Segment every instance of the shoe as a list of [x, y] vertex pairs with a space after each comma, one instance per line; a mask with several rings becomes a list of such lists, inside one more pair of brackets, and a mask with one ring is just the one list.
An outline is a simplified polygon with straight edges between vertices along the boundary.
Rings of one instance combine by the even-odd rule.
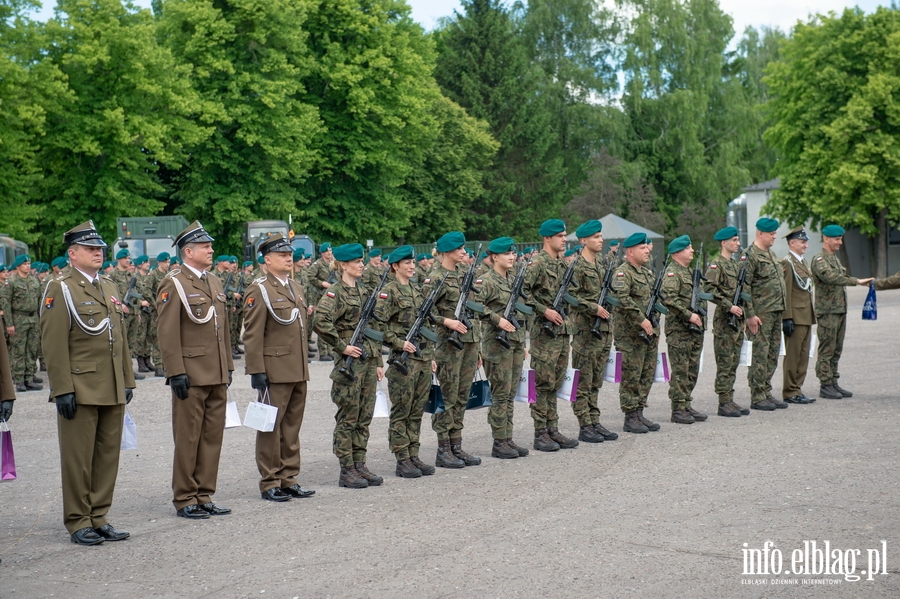
[[46, 372], [47, 370], [46, 361], [45, 363], [44, 359], [40, 359], [40, 363], [39, 370], [42, 372]]
[[529, 455], [529, 450], [526, 448], [520, 446], [515, 443], [511, 437], [506, 439], [508, 446], [518, 452], [519, 457], [524, 457]]
[[636, 433], [640, 434], [649, 432], [649, 429], [642, 423], [638, 417], [638, 412], [637, 410], [626, 413], [624, 421], [623, 430], [625, 432]]
[[843, 388], [838, 385], [837, 379], [833, 379], [831, 387], [833, 388], [844, 397], [847, 398], [853, 397], [853, 393]]
[[560, 448], [565, 449], [570, 449], [578, 447], [579, 441], [576, 439], [569, 438], [559, 432], [558, 428], [552, 427], [548, 427], [547, 431], [550, 439], [559, 445]]
[[696, 421], [692, 416], [687, 410], [683, 409], [677, 409], [672, 411], [671, 418], [671, 422], [681, 424], [692, 424]]
[[411, 456], [410, 460], [414, 466], [418, 468], [422, 473], [423, 476], [433, 475], [436, 472], [435, 467], [425, 463], [417, 456]]
[[16, 392], [23, 393], [28, 391], [24, 383], [16, 383]]
[[152, 372], [156, 370], [157, 366], [153, 364], [150, 356], [146, 356], [144, 359], [144, 362], [148, 369], [148, 370]]
[[553, 441], [549, 436], [547, 428], [535, 429], [535, 438], [533, 446], [535, 450], [546, 452], [558, 451], [560, 448], [559, 444]]
[[808, 404], [816, 402], [816, 398], [812, 398], [802, 393], [801, 392], [801, 397], [803, 405], [804, 404]]
[[192, 505], [186, 506], [176, 511], [176, 516], [192, 519], [208, 519], [210, 514], [198, 505]]
[[451, 468], [456, 469], [465, 467], [465, 462], [457, 457], [452, 450], [449, 438], [444, 440], [439, 440], [435, 464], [438, 467]]
[[43, 386], [39, 384], [36, 384], [30, 381], [26, 381], [24, 384], [26, 390], [30, 391], [39, 390], [43, 389]]
[[95, 533], [107, 541], [120, 541], [129, 538], [130, 533], [116, 530], [111, 524], [107, 523], [101, 527], [94, 529]]
[[784, 399], [784, 402], [788, 403], [801, 404], [812, 403], [808, 401], [807, 402], [805, 397], [801, 394], [802, 395], [797, 395]]
[[647, 427], [649, 431], [653, 431], [654, 432], [660, 430], [660, 425], [649, 420], [643, 414], [643, 408], [638, 410], [638, 418], [643, 425]]
[[135, 372], [134, 375], [135, 380], [142, 380], [146, 377], [144, 375], [137, 372]]
[[825, 399], [843, 399], [844, 395], [835, 389], [833, 385], [827, 385], [820, 388], [819, 396]]
[[354, 488], [368, 488], [368, 481], [364, 478], [352, 467], [341, 467], [339, 479], [339, 487]]
[[519, 452], [511, 448], [505, 439], [494, 439], [492, 447], [491, 456], [496, 458], [505, 459], [514, 459], [519, 457]]
[[319, 361], [322, 362], [332, 362], [334, 361], [334, 357], [330, 355], [326, 354], [324, 354], [320, 356]]
[[85, 527], [71, 534], [71, 541], [76, 544], [89, 546], [103, 543], [105, 539], [99, 535], [97, 533], [92, 527]]
[[586, 425], [580, 427], [578, 440], [590, 443], [601, 443], [605, 440], [603, 436], [596, 431], [593, 425]]
[[281, 491], [287, 495], [294, 498], [307, 498], [313, 496], [316, 492], [313, 490], [305, 490], [300, 487], [300, 485], [296, 483], [288, 487], [282, 487]]
[[383, 482], [383, 478], [369, 471], [364, 462], [360, 462], [358, 463], [354, 463], [354, 468], [358, 474], [366, 480], [369, 486], [380, 486]]
[[226, 515], [230, 514], [232, 510], [228, 508], [218, 506], [211, 501], [204, 504], [200, 505], [200, 508], [204, 510], [211, 515]]
[[773, 411], [776, 409], [774, 403], [767, 400], [762, 400], [758, 402], [751, 403], [751, 409], [761, 410], [766, 411]]
[[785, 401], [780, 401], [773, 399], [768, 400], [778, 409], [787, 409], [788, 405], [789, 404]]
[[245, 351], [239, 347], [236, 347], [235, 349], [239, 354], [244, 355], [245, 353]]
[[146, 373], [151, 371], [147, 366], [144, 357], [140, 356], [136, 359], [138, 366], [138, 371], [142, 373]]
[[157, 367], [155, 370], [155, 377], [158, 377], [165, 378], [165, 372], [163, 368]]
[[688, 405], [687, 411], [694, 419], [694, 420], [699, 422], [706, 421], [708, 418], [707, 414], [698, 411], [689, 406]]
[[717, 415], [725, 417], [740, 417], [742, 414], [740, 410], [735, 408], [731, 403], [726, 403], [724, 404], [720, 404], [718, 408]]
[[618, 434], [610, 431], [597, 422], [593, 425], [596, 432], [603, 436], [605, 441], [612, 441], [618, 439]]
[[750, 410], [739, 405], [732, 401], [730, 402], [729, 402], [731, 406], [739, 411], [740, 411], [741, 415], [748, 415], [750, 414]]
[[291, 496], [283, 492], [280, 487], [274, 487], [276, 488], [271, 488], [261, 493], [261, 498], [264, 500], [276, 502], [286, 502], [290, 500]]
[[464, 451], [461, 446], [462, 442], [461, 437], [459, 438], [451, 438], [450, 441], [451, 450], [454, 455], [465, 463], [465, 466], [476, 466], [481, 464], [481, 458], [470, 454]]
[[415, 466], [413, 464], [409, 458], [403, 458], [405, 459], [398, 460], [395, 471], [396, 476], [404, 478], [418, 478], [422, 476], [422, 471]]
[[236, 349], [232, 349], [232, 355], [233, 359], [240, 359], [240, 354]]
[[41, 378], [35, 375], [32, 379], [31, 382], [34, 384], [40, 384], [44, 382], [45, 381]]

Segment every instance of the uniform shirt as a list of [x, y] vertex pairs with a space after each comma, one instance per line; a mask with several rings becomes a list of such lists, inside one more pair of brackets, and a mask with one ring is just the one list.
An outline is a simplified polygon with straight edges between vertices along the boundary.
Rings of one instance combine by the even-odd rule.
[[[573, 279], [576, 286], [574, 296], [579, 300], [579, 305], [573, 308], [573, 333], [584, 337], [581, 341], [587, 343], [592, 347], [599, 348], [605, 346], [608, 340], [600, 340], [589, 333], [597, 318], [598, 302], [606, 272], [605, 268], [598, 258], [593, 264], [589, 262], [580, 254], [577, 258]], [[610, 332], [610, 321], [601, 319], [601, 331]], [[611, 285], [609, 292], [610, 296], [614, 295], [614, 290]]]
[[[690, 309], [691, 298], [693, 289], [692, 280], [692, 269], [671, 261], [663, 277], [662, 292], [662, 303], [668, 308], [669, 312], [666, 316], [665, 321], [666, 334], [689, 331], [689, 320], [694, 313]], [[701, 317], [701, 327], [704, 331], [706, 327], [706, 317]], [[700, 308], [705, 310], [706, 304], [705, 300], [700, 300]]]
[[[796, 258], [796, 254], [790, 253], [783, 259], [783, 275], [786, 292], [785, 297], [785, 307], [781, 320], [793, 320], [795, 325], [811, 325], [816, 323], [815, 312], [813, 308], [813, 292], [809, 264]], [[797, 283], [798, 276], [803, 285], [808, 285], [808, 289], [804, 289]]]
[[[333, 347], [336, 353], [341, 354], [348, 344], [360, 320], [361, 314], [369, 293], [367, 289], [358, 284], [351, 287], [340, 278], [326, 290], [319, 302], [314, 313], [314, 330], [325, 343]], [[378, 364], [382, 365], [380, 343], [363, 336], [362, 347], [369, 358], [378, 358]], [[369, 328], [377, 329], [377, 319], [373, 318], [369, 322]]]
[[744, 307], [745, 316], [749, 319], [761, 313], [782, 312], [785, 308], [785, 300], [786, 292], [782, 267], [773, 251], [761, 249], [752, 243], [746, 253], [748, 261], [746, 276], [745, 291], [750, 295], [751, 299]]
[[[244, 342], [247, 374], [265, 373], [271, 383], [293, 383], [309, 380], [307, 334], [307, 305], [302, 288], [296, 281], [288, 280], [286, 284], [272, 275], [255, 280], [245, 291], [244, 305]], [[296, 319], [288, 325], [283, 321], [290, 321], [295, 309], [298, 310]], [[269, 306], [263, 299], [263, 289], [269, 300]]]
[[[403, 285], [395, 277], [383, 287], [379, 294], [375, 310], [375, 314], [385, 338], [384, 344], [391, 349], [391, 360], [396, 360], [402, 352], [405, 339], [416, 320], [419, 309], [425, 298], [423, 293], [410, 284]], [[408, 354], [411, 359], [430, 361], [433, 355], [433, 345], [425, 339], [420, 337], [416, 342], [419, 348], [419, 356]], [[426, 322], [425, 327], [430, 323]]]
[[[614, 309], [614, 336], [636, 336], [642, 331], [641, 324], [645, 319], [645, 312], [648, 306], [654, 282], [653, 272], [645, 266], [636, 267], [626, 260], [615, 272], [612, 285], [620, 304]], [[658, 327], [653, 330], [654, 335], [659, 333]]]
[[704, 284], [704, 291], [713, 295], [713, 303], [717, 306], [716, 317], [727, 317], [733, 305], [734, 294], [736, 290], [740, 269], [747, 259], [746, 255], [742, 254], [739, 262], [731, 258], [718, 257], [711, 262], [705, 275], [707, 280]]
[[[118, 296], [123, 302], [131, 281], [134, 276], [132, 273], [126, 270], [121, 270], [116, 267], [114, 267], [109, 276], [114, 283], [116, 284], [118, 292]], [[128, 309], [132, 309], [130, 305]]]
[[[309, 280], [309, 301], [314, 301], [317, 303], [322, 297], [325, 291], [321, 283], [329, 281], [332, 277], [333, 270], [329, 264], [325, 263], [323, 259], [320, 258], [310, 265]], [[335, 274], [335, 279], [339, 278]]]
[[26, 317], [24, 318], [36, 317], [38, 309], [40, 305], [42, 295], [40, 282], [36, 278], [29, 276], [21, 277], [15, 272], [8, 277], [10, 316], [14, 317], [8, 322], [8, 326], [13, 324], [12, 319]]
[[[492, 269], [485, 273], [481, 286], [478, 299], [484, 306], [485, 310], [481, 316], [483, 328], [482, 354], [485, 360], [492, 362], [500, 362], [502, 354], [512, 350], [504, 348], [496, 338], [501, 331], [499, 324], [509, 301], [517, 271], [514, 267], [508, 271], [506, 278]], [[524, 343], [525, 338], [524, 327], [524, 316], [517, 312], [516, 317], [519, 322], [519, 328], [507, 334], [511, 344]]]
[[845, 287], [858, 285], [858, 279], [848, 276], [844, 267], [840, 262], [837, 256], [823, 250], [812, 259], [811, 264], [812, 277], [815, 285], [815, 301], [814, 306], [816, 314], [820, 315], [827, 314], [844, 314], [847, 310], [847, 303]]
[[[563, 259], [554, 258], [543, 249], [535, 257], [528, 269], [523, 289], [527, 297], [528, 304], [534, 309], [536, 318], [536, 333], [532, 335], [532, 343], [542, 338], [551, 339], [548, 335], [542, 334], [541, 330], [545, 322], [550, 323], [543, 316], [546, 310], [551, 307], [566, 271], [567, 265]], [[565, 324], [561, 326], [552, 325], [557, 335], [566, 335]], [[572, 284], [569, 290], [570, 295], [577, 289]]]
[[[444, 284], [436, 297], [433, 311], [435, 324], [439, 325], [436, 331], [440, 338], [442, 343], [448, 338], [452, 331], [442, 325], [445, 319], [456, 320], [455, 311], [460, 295], [460, 287], [466, 273], [467, 267], [458, 266], [452, 271], [446, 269], [436, 261], [435, 266], [423, 281], [422, 292], [424, 296], [430, 295], [434, 287], [449, 273]], [[465, 334], [459, 337], [464, 342], [481, 342], [480, 327], [475, 326], [477, 321], [472, 319], [472, 325]], [[473, 282], [473, 286], [476, 292], [480, 292], [481, 280], [476, 278]], [[471, 295], [479, 295], [473, 292], [468, 299], [474, 299]]]
[[891, 276], [884, 279], [877, 280], [873, 283], [876, 290], [887, 290], [900, 288], [900, 271]]

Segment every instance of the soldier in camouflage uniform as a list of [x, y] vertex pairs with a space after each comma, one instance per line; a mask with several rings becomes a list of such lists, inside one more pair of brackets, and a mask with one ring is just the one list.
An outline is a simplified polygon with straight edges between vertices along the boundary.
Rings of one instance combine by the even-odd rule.
[[[156, 336], [151, 328], [150, 315], [151, 298], [156, 296], [149, 295], [150, 285], [149, 256], [141, 255], [134, 259], [136, 271], [134, 275], [137, 279], [135, 290], [141, 297], [134, 306], [134, 311], [138, 316], [138, 321], [135, 345], [132, 349], [136, 355], [139, 373], [152, 372], [155, 368], [151, 361], [150, 355], [152, 351], [151, 347], [155, 342]], [[155, 328], [155, 322], [151, 327]]]
[[[310, 303], [317, 305], [326, 290], [336, 278], [332, 268], [333, 254], [330, 242], [325, 242], [319, 246], [319, 258], [309, 266], [309, 291]], [[335, 359], [332, 355], [333, 350], [324, 339], [317, 342], [318, 347], [319, 361], [331, 361]]]
[[0, 263], [0, 329], [2, 329], [3, 339], [7, 349], [10, 345], [7, 331], [7, 327], [11, 321], [11, 311], [9, 303], [9, 293], [8, 278], [10, 274], [9, 269], [6, 264]]
[[751, 408], [766, 411], [787, 408], [788, 404], [775, 399], [772, 395], [771, 380], [777, 367], [782, 331], [782, 314], [784, 310], [786, 293], [781, 262], [770, 249], [774, 243], [779, 222], [770, 218], [760, 218], [756, 224], [756, 239], [747, 251], [746, 291], [751, 298], [744, 308], [749, 339], [752, 343], [752, 363], [749, 369], [748, 380], [751, 392]]
[[[602, 223], [597, 219], [584, 222], [576, 231], [576, 236], [582, 247], [581, 254], [577, 257], [573, 280], [575, 286], [574, 295], [578, 301], [571, 315], [573, 327], [572, 350], [572, 366], [580, 370], [577, 401], [571, 405], [580, 425], [579, 441], [594, 443], [617, 439], [618, 435], [608, 430], [600, 424], [600, 410], [598, 406], [598, 394], [603, 385], [603, 379], [612, 344], [612, 334], [608, 310], [597, 303], [601, 293], [606, 270], [601, 261], [603, 244]], [[598, 338], [591, 332], [598, 316], [600, 320], [600, 330], [603, 338]]]
[[[340, 359], [336, 361], [330, 377], [332, 381], [331, 397], [337, 408], [333, 441], [333, 450], [340, 463], [339, 487], [362, 488], [380, 485], [384, 479], [370, 472], [366, 466], [367, 445], [369, 437], [369, 427], [373, 416], [377, 381], [383, 377], [380, 344], [366, 337], [362, 343], [363, 348], [347, 345], [358, 323], [369, 292], [357, 283], [362, 274], [363, 247], [359, 244], [346, 244], [334, 249], [333, 255], [338, 279], [326, 289], [314, 313], [313, 325], [320, 339], [332, 347]], [[339, 371], [345, 367], [344, 356], [354, 357], [352, 369], [353, 380]], [[366, 357], [361, 359], [364, 348]]]
[[[561, 258], [565, 250], [566, 236], [564, 221], [551, 218], [540, 225], [539, 233], [543, 239], [543, 250], [533, 258], [527, 273], [524, 288], [528, 303], [534, 311], [535, 322], [531, 335], [531, 364], [535, 371], [536, 387], [536, 402], [530, 406], [535, 429], [534, 448], [540, 451], [556, 451], [562, 448], [576, 448], [579, 440], [569, 438], [559, 432], [556, 391], [563, 383], [569, 360], [569, 338], [566, 332], [564, 319], [551, 306], [561, 284], [567, 267]], [[556, 336], [543, 329], [544, 323]]]
[[408, 353], [405, 365], [408, 373], [404, 374], [395, 366], [389, 368], [386, 374], [391, 402], [389, 429], [389, 443], [397, 461], [395, 475], [406, 478], [414, 478], [434, 474], [435, 468], [419, 459], [421, 423], [425, 404], [428, 399], [431, 385], [433, 345], [423, 338], [419, 340], [418, 347], [405, 339], [416, 319], [419, 309], [424, 300], [422, 293], [409, 283], [415, 271], [414, 251], [412, 246], [401, 246], [388, 256], [387, 262], [393, 276], [380, 291], [375, 313], [385, 337], [385, 343], [391, 350], [389, 363], [394, 364], [404, 351]]
[[364, 286], [369, 288], [373, 288], [377, 286], [383, 273], [383, 269], [381, 253], [381, 249], [375, 248], [370, 251], [367, 264], [365, 264], [361, 281]]
[[[669, 390], [672, 411], [671, 422], [685, 424], [707, 420], [707, 415], [692, 408], [692, 393], [696, 385], [707, 319], [699, 313], [691, 311], [691, 301], [693, 290], [693, 272], [690, 266], [695, 254], [689, 236], [683, 235], [672, 240], [667, 249], [672, 259], [663, 279], [663, 303], [669, 311], [665, 320], [666, 338], [671, 371]], [[699, 301], [699, 310], [706, 311], [706, 302], [703, 297], [710, 297], [704, 291]]]
[[[123, 248], [116, 253], [116, 262], [109, 275], [115, 284], [119, 292], [125, 315], [125, 323], [128, 346], [134, 358], [138, 329], [138, 321], [137, 308], [133, 305], [126, 305], [124, 300], [131, 281], [134, 276], [130, 269], [131, 265], [129, 249]], [[145, 375], [135, 372], [135, 380], [142, 380]]]
[[[481, 464], [481, 458], [469, 454], [462, 449], [462, 434], [466, 406], [477, 366], [481, 339], [479, 327], [467, 328], [454, 314], [466, 268], [460, 265], [465, 263], [465, 236], [459, 232], [449, 232], [436, 241], [440, 260], [423, 282], [422, 293], [427, 297], [446, 275], [446, 281], [436, 297], [433, 311], [435, 324], [439, 325], [438, 334], [440, 339], [435, 348], [436, 373], [441, 386], [446, 411], [432, 416], [432, 427], [438, 438], [436, 466], [448, 468], [460, 468]], [[447, 340], [455, 331], [463, 347], [459, 349]]]
[[812, 259], [811, 264], [812, 277], [816, 288], [815, 299], [815, 312], [817, 316], [818, 354], [816, 366], [816, 375], [820, 382], [820, 396], [827, 399], [839, 399], [843, 397], [852, 397], [852, 393], [838, 385], [839, 374], [838, 363], [842, 354], [846, 325], [847, 298], [844, 286], [869, 285], [874, 278], [860, 279], [848, 276], [844, 267], [840, 262], [836, 254], [842, 245], [844, 229], [838, 225], [828, 225], [822, 229], [823, 237], [823, 250]]
[[148, 342], [152, 362], [147, 364], [154, 367], [154, 376], [159, 377], [165, 377], [165, 370], [157, 338], [157, 321], [158, 315], [156, 298], [158, 294], [159, 285], [168, 273], [170, 265], [170, 255], [167, 251], [157, 255], [157, 266], [149, 275], [146, 281], [147, 294], [143, 297], [150, 298], [148, 319], [150, 323]]
[[[734, 386], [744, 334], [743, 309], [733, 304], [740, 269], [746, 262], [746, 255], [740, 255], [740, 261], [734, 260], [734, 255], [740, 248], [740, 239], [736, 227], [727, 227], [718, 231], [714, 237], [720, 244], [720, 255], [710, 263], [706, 273], [705, 291], [711, 294], [716, 307], [713, 319], [713, 328], [714, 350], [717, 369], [714, 388], [718, 398], [718, 415], [725, 417], [737, 417], [750, 414], [749, 410], [734, 403]], [[728, 323], [731, 318], [735, 318], [737, 331], [730, 327]]]
[[230, 254], [229, 258], [229, 268], [232, 275], [230, 287], [224, 291], [233, 305], [231, 313], [230, 327], [230, 334], [233, 351], [240, 355], [244, 355], [244, 350], [240, 348], [241, 338], [241, 331], [243, 327], [243, 299], [242, 290], [243, 274], [238, 267], [238, 260], [236, 256]]
[[[226, 296], [226, 310], [227, 326], [229, 330], [229, 336], [233, 330], [232, 324], [236, 317], [236, 304], [234, 296], [234, 275], [230, 263], [230, 255], [218, 255], [215, 260], [215, 267], [211, 272], [219, 278], [222, 283], [223, 290]], [[230, 349], [233, 359], [240, 359], [240, 353], [235, 347], [235, 340], [231, 336], [231, 345]], [[229, 275], [231, 279], [229, 282]]]
[[39, 317], [38, 312], [41, 300], [41, 287], [39, 281], [29, 274], [31, 269], [31, 262], [28, 255], [19, 255], [11, 265], [11, 273], [7, 280], [9, 297], [9, 316], [7, 316], [7, 331], [10, 342], [10, 358], [12, 375], [18, 392], [42, 389], [42, 385], [35, 382], [36, 366], [40, 343]]
[[614, 332], [617, 351], [622, 351], [622, 376], [619, 388], [620, 406], [625, 415], [623, 431], [633, 433], [643, 433], [660, 430], [660, 425], [649, 420], [643, 414], [654, 378], [659, 340], [659, 331], [645, 316], [654, 283], [654, 275], [646, 265], [650, 260], [650, 239], [642, 233], [635, 233], [624, 241], [625, 260], [616, 270], [613, 280], [613, 286], [619, 305], [614, 307]]
[[[487, 253], [493, 266], [483, 276], [479, 300], [484, 304], [484, 312], [481, 316], [483, 337], [482, 354], [485, 371], [491, 387], [492, 403], [488, 415], [488, 422], [491, 427], [493, 437], [492, 458], [511, 459], [528, 455], [528, 450], [517, 445], [513, 440], [514, 400], [525, 356], [525, 337], [524, 324], [520, 319], [524, 315], [515, 313], [516, 325], [503, 317], [511, 296], [513, 284], [517, 275], [515, 241], [508, 237], [501, 237], [490, 242]], [[498, 338], [501, 334], [506, 336], [510, 347], [506, 348]], [[519, 268], [526, 268], [524, 264]]]

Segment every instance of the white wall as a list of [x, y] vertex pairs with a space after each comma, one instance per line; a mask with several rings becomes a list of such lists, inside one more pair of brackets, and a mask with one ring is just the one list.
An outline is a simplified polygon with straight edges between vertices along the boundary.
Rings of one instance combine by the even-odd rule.
[[[755, 223], [760, 217], [769, 216], [760, 212], [773, 190], [764, 190], [762, 191], [745, 191], [747, 219], [748, 238], [747, 243], [751, 244], [755, 238]], [[782, 223], [777, 230], [777, 239], [772, 249], [779, 258], [786, 256], [789, 250], [787, 242], [784, 238], [796, 225], [790, 226], [786, 223]], [[811, 258], [821, 251], [823, 246], [821, 233], [813, 229], [811, 223], [807, 222], [805, 227], [809, 240], [808, 248], [805, 257]]]

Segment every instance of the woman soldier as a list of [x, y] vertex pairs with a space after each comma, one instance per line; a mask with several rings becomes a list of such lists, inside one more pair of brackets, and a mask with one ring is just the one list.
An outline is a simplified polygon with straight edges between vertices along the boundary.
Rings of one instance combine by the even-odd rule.
[[347, 345], [359, 321], [367, 296], [366, 290], [356, 284], [362, 274], [364, 249], [360, 244], [345, 244], [333, 250], [333, 266], [338, 280], [323, 293], [314, 313], [314, 329], [326, 345], [333, 347], [336, 354], [354, 359], [351, 369], [346, 369], [344, 358], [336, 359], [331, 375], [332, 385], [331, 396], [338, 409], [335, 418], [336, 422], [333, 438], [333, 449], [340, 462], [341, 470], [339, 480], [339, 487], [360, 488], [381, 485], [383, 478], [370, 472], [365, 463], [370, 424], [373, 416], [377, 381], [383, 377], [380, 344], [364, 337], [363, 350], [355, 346]]
[[[424, 282], [422, 292], [427, 297], [435, 286], [449, 273], [436, 298], [433, 312], [435, 322], [444, 327], [439, 333], [440, 339], [435, 350], [435, 358], [437, 365], [437, 376], [440, 382], [446, 411], [432, 416], [432, 426], [438, 437], [436, 466], [448, 468], [459, 468], [481, 464], [481, 459], [462, 450], [462, 434], [464, 414], [479, 357], [480, 335], [477, 326], [469, 330], [454, 314], [465, 272], [459, 265], [468, 262], [464, 235], [459, 232], [449, 232], [437, 240], [436, 247], [439, 263], [434, 266]], [[448, 340], [453, 333], [458, 333], [458, 338]], [[462, 349], [458, 349], [454, 342], [462, 344]]]
[[396, 364], [387, 370], [388, 387], [391, 401], [389, 432], [389, 444], [397, 460], [396, 475], [405, 478], [414, 478], [434, 474], [435, 468], [419, 460], [419, 438], [424, 405], [428, 398], [431, 386], [431, 374], [435, 366], [432, 357], [433, 350], [423, 338], [417, 347], [405, 339], [416, 318], [425, 297], [409, 283], [415, 275], [416, 268], [413, 246], [401, 246], [386, 258], [394, 278], [381, 290], [375, 312], [385, 336], [385, 343], [391, 350], [389, 364], [395, 364], [405, 351], [408, 355], [403, 366], [408, 370], [404, 375]]
[[[503, 316], [511, 295], [516, 272], [514, 268], [517, 258], [514, 239], [507, 237], [501, 237], [490, 242], [487, 253], [493, 268], [484, 274], [479, 299], [485, 306], [482, 352], [485, 370], [491, 387], [492, 403], [488, 415], [493, 437], [492, 457], [510, 459], [528, 455], [528, 450], [517, 445], [512, 441], [513, 431], [514, 399], [525, 355], [524, 336], [524, 325], [519, 329]], [[508, 349], [499, 338], [508, 338]]]

